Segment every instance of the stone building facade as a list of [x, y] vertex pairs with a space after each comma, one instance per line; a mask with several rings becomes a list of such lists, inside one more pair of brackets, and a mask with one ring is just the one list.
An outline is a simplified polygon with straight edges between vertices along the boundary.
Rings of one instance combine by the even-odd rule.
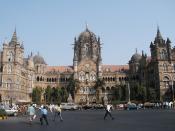
[[132, 56], [130, 61], [129, 62], [129, 70], [128, 77], [130, 80], [131, 85], [133, 81], [135, 81], [142, 85], [146, 87], [146, 89], [148, 94], [150, 89], [151, 90], [151, 94], [155, 95], [154, 101], [174, 101], [174, 96], [175, 92], [174, 92], [175, 72], [175, 48], [172, 48], [170, 39], [164, 40], [160, 32], [159, 28], [157, 28], [157, 33], [153, 43], [151, 41], [150, 46], [151, 56], [147, 57], [147, 55], [142, 52], [142, 54], [138, 54], [137, 52]]
[[[24, 58], [24, 49], [23, 45], [18, 40], [15, 31], [10, 42], [4, 42], [0, 57], [0, 97], [3, 102], [9, 102], [11, 99], [13, 102], [24, 101], [31, 101], [31, 97], [32, 89], [36, 87], [44, 89], [48, 87], [62, 87], [67, 88], [70, 79], [73, 75], [73, 79], [79, 81], [78, 87], [75, 87], [76, 89], [74, 101], [77, 103], [88, 103], [101, 102], [105, 97], [109, 100], [115, 99], [115, 91], [118, 85], [127, 85], [128, 82], [132, 88], [133, 83], [138, 83], [145, 86], [145, 88], [150, 88], [156, 90], [157, 100], [170, 99], [171, 93], [170, 87], [174, 87], [174, 83], [175, 77], [174, 73], [175, 69], [175, 49], [171, 47], [171, 43], [169, 39], [165, 41], [162, 37], [158, 28], [157, 33], [155, 40], [150, 45], [151, 52], [151, 56], [147, 58], [147, 55], [142, 52], [142, 56], [137, 52], [133, 55], [129, 61], [129, 65], [105, 65], [102, 63], [101, 50], [101, 45], [100, 37], [98, 37], [86, 27], [85, 31], [81, 32], [79, 36], [74, 38], [74, 45], [73, 64], [70, 66], [51, 66], [47, 65], [43, 57], [39, 53], [36, 55], [31, 54], [26, 58]], [[103, 87], [95, 88], [96, 81], [101, 79], [104, 83]], [[44, 100], [44, 97], [41, 98]]]

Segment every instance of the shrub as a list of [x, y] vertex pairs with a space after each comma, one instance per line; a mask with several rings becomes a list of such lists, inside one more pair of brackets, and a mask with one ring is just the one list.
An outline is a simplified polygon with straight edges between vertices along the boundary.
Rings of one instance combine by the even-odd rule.
[[0, 118], [1, 116], [4, 120], [7, 115], [5, 110], [4, 109], [0, 109]]

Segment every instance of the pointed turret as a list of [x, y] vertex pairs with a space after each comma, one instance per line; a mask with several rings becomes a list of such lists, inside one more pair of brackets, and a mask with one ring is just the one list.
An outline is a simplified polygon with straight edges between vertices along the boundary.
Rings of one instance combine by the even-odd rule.
[[159, 29], [159, 25], [157, 28], [157, 33], [156, 38], [159, 39], [163, 39]]
[[159, 29], [159, 27], [157, 27], [157, 32], [154, 43], [156, 44], [158, 43], [161, 44], [159, 43], [164, 43], [164, 41]]
[[12, 37], [10, 44], [16, 44], [17, 42], [17, 38], [16, 27]]
[[171, 43], [170, 39], [168, 37], [166, 43], [169, 44]]

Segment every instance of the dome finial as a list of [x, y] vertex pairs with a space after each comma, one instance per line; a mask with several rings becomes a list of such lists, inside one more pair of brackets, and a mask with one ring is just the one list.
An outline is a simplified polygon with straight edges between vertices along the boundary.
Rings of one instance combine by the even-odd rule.
[[137, 48], [135, 50], [137, 55]]
[[86, 26], [86, 32], [88, 30], [88, 26], [87, 22], [85, 22]]

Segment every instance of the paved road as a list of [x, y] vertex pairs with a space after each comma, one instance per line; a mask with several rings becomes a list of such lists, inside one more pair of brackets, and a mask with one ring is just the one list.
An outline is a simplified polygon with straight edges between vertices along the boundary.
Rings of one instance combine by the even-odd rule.
[[110, 131], [175, 131], [175, 110], [148, 110], [126, 111], [113, 111], [112, 113], [115, 118], [114, 120], [108, 119], [103, 121], [103, 117], [105, 112], [102, 110], [100, 111], [64, 111], [62, 114], [64, 120], [65, 121], [61, 122], [58, 120], [55, 122], [52, 121], [51, 116], [49, 116], [49, 126], [45, 125], [41, 126], [38, 118], [30, 125], [27, 120], [26, 117], [11, 117], [4, 121], [0, 121], [0, 131], [57, 131]]

